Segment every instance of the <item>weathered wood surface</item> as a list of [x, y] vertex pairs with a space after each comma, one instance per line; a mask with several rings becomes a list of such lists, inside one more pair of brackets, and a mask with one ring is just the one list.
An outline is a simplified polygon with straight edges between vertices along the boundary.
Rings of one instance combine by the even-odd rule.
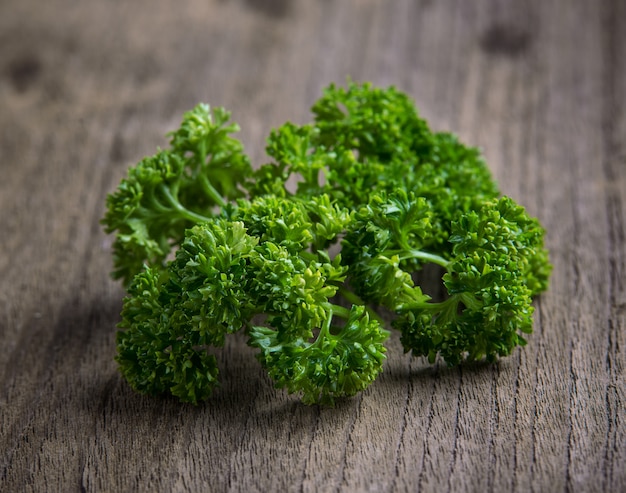
[[[328, 1], [250, 0], [133, 1], [6, 0], [0, 3], [0, 395], [0, 490], [8, 491], [626, 491], [626, 237], [626, 3], [622, 0], [453, 1], [377, 0]], [[114, 361], [114, 334], [123, 292], [109, 277], [111, 240], [99, 226], [105, 198], [132, 163], [165, 143], [164, 133], [176, 126], [183, 112], [201, 100], [229, 108], [243, 128], [241, 135], [255, 163], [264, 161], [263, 142], [270, 129], [286, 121], [307, 121], [310, 106], [327, 83], [350, 78], [398, 87], [409, 93], [435, 128], [455, 131], [468, 143], [482, 147], [503, 191], [526, 205], [545, 225], [555, 268], [550, 291], [537, 300], [535, 330], [527, 347], [497, 364], [446, 370], [403, 355], [397, 338], [393, 338], [384, 375], [362, 395], [331, 409], [301, 406], [295, 397], [273, 389], [242, 337], [230, 341], [220, 359], [224, 384], [209, 403], [197, 408], [135, 395], [119, 377]]]

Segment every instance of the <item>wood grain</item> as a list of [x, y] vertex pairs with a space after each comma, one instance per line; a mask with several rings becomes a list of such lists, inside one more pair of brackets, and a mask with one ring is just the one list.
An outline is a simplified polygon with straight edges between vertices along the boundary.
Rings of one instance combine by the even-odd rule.
[[[73, 1], [0, 1], [0, 341], [0, 491], [497, 491], [626, 491], [626, 50], [626, 2], [622, 0], [444, 1], [305, 0]], [[410, 94], [434, 128], [456, 131], [466, 143], [481, 146], [503, 192], [522, 202], [546, 226], [554, 271], [550, 290], [536, 302], [535, 331], [528, 346], [496, 364], [448, 369], [403, 355], [397, 335], [392, 338], [384, 374], [366, 392], [331, 409], [302, 406], [295, 396], [273, 389], [242, 337], [233, 337], [219, 356], [223, 384], [209, 403], [196, 408], [134, 394], [119, 377], [114, 361], [114, 336], [124, 291], [109, 278], [111, 241], [99, 226], [105, 198], [133, 163], [166, 143], [163, 135], [176, 126], [182, 113], [201, 101], [230, 109], [242, 128], [241, 137], [255, 164], [264, 162], [264, 140], [270, 129], [286, 121], [307, 122], [310, 106], [330, 81], [342, 83], [348, 78], [395, 86]]]

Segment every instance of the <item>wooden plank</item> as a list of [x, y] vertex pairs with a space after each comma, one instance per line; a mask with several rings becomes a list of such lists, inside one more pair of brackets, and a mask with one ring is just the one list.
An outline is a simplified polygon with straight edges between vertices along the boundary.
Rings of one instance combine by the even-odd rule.
[[603, 164], [605, 181], [602, 186], [609, 229], [607, 244], [608, 267], [607, 284], [608, 308], [605, 317], [607, 327], [606, 354], [605, 364], [608, 378], [605, 394], [607, 429], [604, 445], [603, 486], [607, 491], [621, 488], [626, 466], [626, 453], [623, 446], [626, 442], [625, 416], [626, 396], [626, 355], [623, 349], [626, 345], [626, 259], [624, 246], [626, 222], [626, 202], [624, 198], [626, 179], [626, 119], [624, 97], [626, 93], [626, 59], [620, 49], [626, 42], [626, 2], [614, 1], [602, 20], [605, 32], [604, 63], [605, 91], [604, 126], [605, 151]]
[[[86, 2], [24, 0], [0, 4], [0, 339], [0, 491], [626, 491], [626, 245], [626, 115], [626, 58], [626, 1], [558, 0], [511, 3], [501, 0], [290, 2], [285, 0]], [[264, 140], [270, 129], [286, 121], [307, 122], [310, 106], [329, 82], [343, 83], [347, 77], [395, 86], [409, 93], [434, 128], [456, 131], [466, 143], [481, 146], [503, 192], [525, 204], [544, 223], [555, 269], [550, 290], [536, 302], [535, 329], [526, 347], [494, 365], [470, 365], [452, 370], [404, 355], [397, 335], [391, 338], [385, 372], [366, 392], [331, 409], [302, 406], [296, 397], [273, 388], [242, 336], [234, 336], [218, 356], [223, 383], [209, 402], [199, 407], [135, 395], [116, 372], [114, 338], [123, 292], [109, 277], [111, 240], [98, 225], [106, 197], [133, 163], [166, 143], [163, 134], [176, 126], [183, 112], [201, 100], [231, 109], [254, 163], [264, 162]]]

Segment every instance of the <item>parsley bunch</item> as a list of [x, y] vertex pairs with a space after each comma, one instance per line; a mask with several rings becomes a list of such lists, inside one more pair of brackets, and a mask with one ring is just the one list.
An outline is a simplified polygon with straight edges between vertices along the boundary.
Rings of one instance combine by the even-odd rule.
[[[351, 82], [346, 88], [330, 85], [312, 108], [313, 122], [301, 126], [287, 123], [269, 133], [266, 151], [271, 160], [253, 170], [240, 142], [232, 136], [239, 129], [226, 110], [201, 104], [184, 115], [180, 128], [171, 134], [168, 148], [140, 161], [107, 199], [107, 211], [102, 221], [108, 233], [115, 233], [112, 275], [127, 287], [117, 339], [117, 361], [122, 374], [136, 391], [153, 395], [170, 394], [186, 402], [198, 403], [209, 398], [218, 381], [219, 371], [213, 349], [223, 346], [228, 335], [242, 330], [276, 386], [301, 395], [304, 403], [333, 405], [336, 398], [353, 395], [367, 388], [382, 370], [389, 333], [375, 308], [383, 307], [395, 315], [390, 327], [399, 331], [405, 350], [434, 363], [438, 356], [451, 366], [469, 360], [494, 360], [527, 343], [523, 335], [532, 332], [533, 297], [546, 289], [551, 269], [540, 224], [510, 198], [501, 196], [478, 149], [465, 146], [452, 134], [432, 131], [419, 115], [409, 97], [392, 87], [384, 89]], [[435, 301], [415, 283], [416, 273], [429, 263], [441, 269], [445, 298]]]

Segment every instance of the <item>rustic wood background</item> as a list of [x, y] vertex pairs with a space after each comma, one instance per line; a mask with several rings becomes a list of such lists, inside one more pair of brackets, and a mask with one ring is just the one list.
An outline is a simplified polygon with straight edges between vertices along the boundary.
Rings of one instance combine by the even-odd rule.
[[[477, 0], [314, 0], [138, 0], [132, 1], [2, 0], [0, 4], [0, 483], [1, 491], [220, 491], [521, 491], [626, 491], [626, 2], [622, 0]], [[545, 225], [555, 270], [550, 291], [536, 302], [536, 325], [527, 347], [499, 363], [448, 370], [402, 354], [397, 336], [392, 340], [384, 375], [364, 393], [331, 409], [302, 406], [295, 397], [273, 389], [242, 337], [231, 340], [220, 359], [223, 385], [210, 402], [198, 408], [134, 394], [119, 377], [114, 360], [114, 336], [124, 291], [109, 278], [111, 240], [99, 226], [106, 197], [133, 163], [166, 143], [164, 133], [176, 127], [183, 112], [201, 101], [228, 108], [243, 128], [241, 136], [255, 164], [264, 161], [264, 140], [270, 129], [286, 121], [308, 122], [310, 106], [329, 82], [343, 83], [349, 77], [407, 91], [434, 128], [455, 131], [466, 143], [481, 146], [503, 191], [526, 205]]]

